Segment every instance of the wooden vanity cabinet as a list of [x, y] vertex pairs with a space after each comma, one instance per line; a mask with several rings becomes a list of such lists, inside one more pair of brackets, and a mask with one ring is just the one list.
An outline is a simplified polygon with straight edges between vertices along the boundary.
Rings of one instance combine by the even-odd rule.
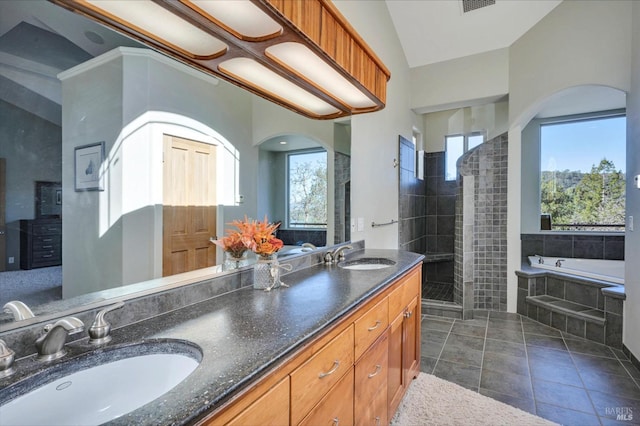
[[348, 371], [352, 369], [354, 361], [354, 347], [353, 326], [350, 325], [336, 337], [291, 374], [291, 420], [291, 424], [298, 424], [341, 378]]
[[324, 397], [298, 425], [303, 426], [330, 425], [342, 426], [354, 424], [354, 370], [352, 366], [347, 373], [340, 380]]
[[226, 424], [232, 426], [239, 426], [259, 423], [260, 424], [276, 426], [285, 426], [289, 424], [289, 412], [290, 394], [289, 389], [290, 385], [288, 376], [251, 404], [238, 415]]
[[389, 339], [389, 333], [385, 327], [385, 331], [374, 344], [373, 344], [356, 364], [355, 369], [355, 391], [354, 410], [356, 414], [355, 425], [369, 426], [376, 425], [383, 425], [388, 424], [387, 414], [388, 410], [387, 397], [387, 390]]
[[200, 421], [199, 425], [231, 425], [236, 426], [261, 424], [278, 425], [386, 425], [392, 417], [410, 382], [419, 373], [420, 349], [420, 309], [421, 267], [418, 265], [318, 337], [272, 370], [262, 379]]
[[395, 413], [412, 379], [419, 374], [420, 358], [421, 306], [420, 300], [421, 276], [419, 272], [414, 271], [406, 277], [403, 285], [396, 288], [389, 296], [389, 360], [388, 397], [389, 413]]

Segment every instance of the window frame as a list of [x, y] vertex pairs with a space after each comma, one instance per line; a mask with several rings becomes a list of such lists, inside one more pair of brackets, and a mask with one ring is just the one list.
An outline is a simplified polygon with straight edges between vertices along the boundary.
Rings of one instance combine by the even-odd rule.
[[324, 153], [326, 162], [325, 167], [327, 175], [327, 186], [325, 189], [326, 197], [328, 197], [328, 172], [329, 174], [328, 165], [328, 152], [325, 148], [317, 147], [318, 148], [313, 148], [288, 151], [286, 154], [286, 163], [285, 182], [286, 188], [285, 207], [286, 229], [293, 230], [301, 230], [322, 231], [328, 229], [328, 210], [325, 214], [326, 218], [326, 222], [324, 227], [320, 226], [297, 226], [291, 224], [290, 199], [291, 182], [290, 173], [291, 170], [290, 161], [291, 156], [319, 153]]
[[463, 137], [463, 149], [462, 153], [456, 160], [457, 164], [457, 160], [469, 151], [469, 138], [476, 136], [482, 136], [482, 142], [471, 149], [475, 148], [483, 144], [487, 141], [487, 136], [486, 131], [474, 131], [466, 133], [457, 133], [449, 134], [445, 135], [444, 140], [445, 145], [444, 172], [444, 177], [445, 181], [450, 182], [457, 180], [457, 169], [455, 173], [456, 177], [452, 179], [448, 179], [447, 175], [448, 169], [447, 170], [449, 147], [449, 138], [454, 138]]
[[[576, 229], [572, 230], [560, 229], [553, 230], [553, 218], [551, 222], [552, 230], [542, 229], [542, 160], [542, 129], [546, 126], [584, 122], [620, 117], [627, 119], [626, 108], [620, 109], [608, 110], [577, 114], [541, 118], [537, 119], [537, 132], [538, 136], [537, 145], [538, 156], [537, 173], [537, 193], [538, 219], [538, 232], [545, 233], [551, 233], [555, 235], [566, 234], [580, 234], [597, 235], [608, 234], [619, 235], [626, 233], [626, 214], [624, 223], [620, 224], [624, 227], [622, 230], [592, 230]], [[596, 224], [596, 227], [601, 225], [604, 227], [608, 225], [604, 224]], [[628, 176], [625, 170], [625, 183]], [[626, 207], [626, 189], [625, 191], [625, 209]], [[625, 153], [625, 162], [626, 160], [626, 151]]]

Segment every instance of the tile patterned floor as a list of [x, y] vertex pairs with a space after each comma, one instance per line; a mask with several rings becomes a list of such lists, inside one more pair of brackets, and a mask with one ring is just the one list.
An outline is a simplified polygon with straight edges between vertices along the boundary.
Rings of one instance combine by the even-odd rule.
[[620, 350], [569, 335], [516, 314], [491, 311], [486, 317], [465, 321], [424, 315], [422, 322], [421, 370], [563, 425], [587, 426], [640, 425], [640, 372]]

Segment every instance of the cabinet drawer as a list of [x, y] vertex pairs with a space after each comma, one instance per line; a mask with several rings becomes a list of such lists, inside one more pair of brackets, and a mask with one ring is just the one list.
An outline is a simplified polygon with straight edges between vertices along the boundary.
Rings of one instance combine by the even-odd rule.
[[278, 426], [287, 426], [289, 423], [289, 378], [287, 377], [272, 388], [227, 424], [229, 426], [248, 426], [260, 424]]
[[32, 248], [34, 252], [41, 251], [59, 251], [61, 247], [60, 241], [60, 237], [54, 237], [46, 238], [40, 237], [33, 239], [33, 248]]
[[34, 236], [45, 235], [61, 235], [62, 231], [62, 223], [53, 223], [49, 224], [43, 223], [41, 224], [33, 224], [32, 232]]
[[354, 424], [354, 376], [353, 367], [345, 374], [335, 387], [331, 389], [328, 393], [312, 411], [299, 424], [304, 426], [327, 425], [349, 426]]
[[292, 411], [291, 416], [292, 424], [298, 424], [320, 400], [340, 379], [353, 366], [354, 358], [354, 340], [353, 325], [350, 325], [341, 333], [297, 369], [291, 373], [291, 389]]
[[384, 331], [388, 325], [388, 299], [385, 298], [354, 322], [355, 327], [354, 331], [355, 335], [355, 359], [357, 360], [367, 349]]
[[356, 405], [354, 410], [355, 414], [355, 426], [380, 426], [389, 424], [388, 423], [387, 387], [385, 386], [380, 388], [371, 401], [364, 407]]
[[[385, 388], [385, 406], [386, 404], [386, 394], [388, 371], [389, 334], [387, 330], [371, 347], [356, 364], [355, 369], [355, 389], [356, 407], [365, 407], [373, 400], [378, 392], [381, 388]], [[356, 409], [356, 413], [360, 413], [360, 410]]]
[[421, 283], [421, 275], [417, 269], [401, 280], [402, 284], [389, 295], [389, 322], [392, 322], [396, 318], [399, 313], [401, 313], [414, 298], [420, 295]]

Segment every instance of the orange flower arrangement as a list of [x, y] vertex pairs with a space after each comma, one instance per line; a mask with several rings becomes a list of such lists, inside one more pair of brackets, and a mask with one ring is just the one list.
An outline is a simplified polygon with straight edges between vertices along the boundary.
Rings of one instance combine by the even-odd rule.
[[280, 224], [269, 224], [266, 215], [263, 222], [259, 222], [255, 220], [250, 220], [245, 216], [244, 221], [235, 220], [229, 224], [237, 229], [227, 230], [227, 236], [211, 242], [223, 248], [224, 251], [231, 253], [233, 257], [241, 257], [248, 248], [257, 254], [262, 256], [271, 255], [275, 253], [283, 247], [283, 241], [273, 236]]
[[254, 220], [250, 221], [245, 217], [245, 220], [243, 224], [244, 230], [242, 240], [245, 246], [250, 249], [255, 253], [262, 256], [271, 255], [275, 253], [283, 247], [283, 241], [273, 236], [280, 224], [270, 224], [265, 215], [264, 222], [259, 222]]

